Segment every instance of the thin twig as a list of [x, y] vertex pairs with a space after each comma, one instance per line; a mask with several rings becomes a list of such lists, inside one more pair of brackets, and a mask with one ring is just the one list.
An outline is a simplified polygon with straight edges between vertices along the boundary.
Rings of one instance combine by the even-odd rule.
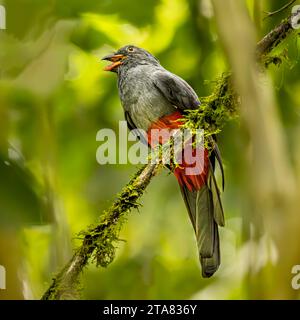
[[277, 10], [272, 12], [266, 12], [268, 11], [263, 12], [267, 15], [264, 18], [264, 20], [277, 14], [281, 12], [282, 12], [287, 9], [297, 1], [295, 0], [291, 0], [290, 2], [284, 5], [284, 6]]

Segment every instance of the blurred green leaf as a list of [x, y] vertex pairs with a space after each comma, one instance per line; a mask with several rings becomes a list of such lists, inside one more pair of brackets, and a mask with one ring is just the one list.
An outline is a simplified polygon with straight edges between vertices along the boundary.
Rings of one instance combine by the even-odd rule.
[[37, 185], [32, 176], [27, 170], [11, 160], [8, 160], [0, 156], [0, 178], [1, 176], [0, 185], [0, 229], [6, 228], [13, 229], [26, 225], [33, 224], [40, 224], [41, 220], [42, 204], [40, 196], [37, 192]]

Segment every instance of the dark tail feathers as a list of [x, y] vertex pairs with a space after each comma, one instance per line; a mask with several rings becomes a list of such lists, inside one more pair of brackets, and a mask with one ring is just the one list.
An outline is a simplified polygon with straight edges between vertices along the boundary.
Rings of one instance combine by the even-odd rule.
[[200, 261], [202, 268], [202, 277], [211, 277], [217, 270], [220, 265], [220, 247], [218, 226], [224, 226], [224, 214], [220, 198], [220, 194], [212, 169], [209, 172], [207, 183], [201, 187], [201, 189], [197, 191], [191, 191], [185, 186], [181, 186], [181, 191], [196, 235]]

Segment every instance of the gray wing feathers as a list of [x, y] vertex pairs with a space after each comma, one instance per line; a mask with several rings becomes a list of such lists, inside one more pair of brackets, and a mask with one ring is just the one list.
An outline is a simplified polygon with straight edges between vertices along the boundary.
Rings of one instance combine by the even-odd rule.
[[189, 217], [193, 226], [195, 232], [196, 234], [196, 203], [197, 193], [195, 192], [191, 192], [184, 186], [180, 186], [180, 188], [185, 204], [188, 211]]
[[206, 258], [211, 257], [213, 254], [214, 244], [212, 240], [214, 237], [214, 217], [213, 212], [214, 210], [210, 191], [206, 185], [197, 192], [196, 205], [196, 235], [199, 251], [201, 257]]
[[222, 180], [222, 190], [224, 191], [225, 184], [225, 180], [223, 164], [220, 151], [218, 146], [217, 143], [214, 143], [214, 147], [213, 150], [215, 157], [217, 160], [218, 161], [221, 172]]
[[195, 109], [199, 107], [200, 103], [199, 99], [194, 91], [189, 85], [189, 84], [179, 77], [165, 70], [161, 70], [153, 73], [153, 80], [154, 84], [157, 88], [171, 104], [177, 107], [182, 110], [189, 109]]
[[218, 225], [223, 227], [225, 225], [225, 221], [223, 208], [220, 196], [220, 192], [218, 187], [217, 184], [214, 174], [210, 171], [208, 180], [208, 184], [211, 191], [213, 204], [214, 210], [214, 218]]
[[143, 144], [148, 145], [147, 137], [145, 136], [143, 131], [139, 130], [134, 123], [131, 117], [130, 116], [129, 112], [125, 111], [124, 113], [125, 119], [127, 123], [127, 126], [130, 131], [133, 130], [138, 130], [139, 134], [138, 137]]
[[125, 120], [127, 121], [127, 125], [129, 130], [133, 130], [137, 128], [136, 127], [133, 121], [130, 116], [129, 112], [128, 111], [124, 111]]

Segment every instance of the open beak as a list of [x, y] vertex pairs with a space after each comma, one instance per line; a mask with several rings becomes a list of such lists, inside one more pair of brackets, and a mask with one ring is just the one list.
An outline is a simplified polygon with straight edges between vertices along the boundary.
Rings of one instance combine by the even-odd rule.
[[119, 54], [110, 54], [112, 55], [108, 55], [102, 58], [101, 60], [106, 60], [111, 62], [113, 63], [109, 65], [104, 68], [104, 71], [114, 71], [118, 66], [122, 64], [122, 59], [123, 61], [126, 57], [125, 55]]

